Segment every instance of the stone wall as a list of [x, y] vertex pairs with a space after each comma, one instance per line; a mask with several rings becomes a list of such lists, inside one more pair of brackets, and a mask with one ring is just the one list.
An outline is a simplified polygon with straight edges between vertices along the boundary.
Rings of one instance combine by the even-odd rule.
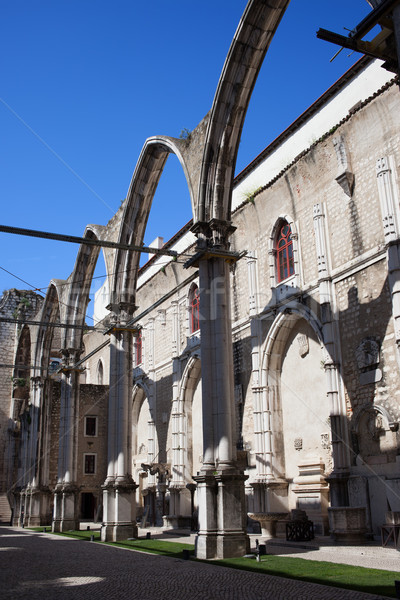
[[[21, 327], [16, 323], [0, 322], [0, 355], [1, 359], [0, 396], [0, 491], [7, 492], [8, 465], [13, 464], [13, 457], [9, 457], [10, 441], [11, 441], [9, 429], [13, 431], [13, 426], [10, 420], [12, 416], [13, 377], [15, 373], [14, 364]], [[20, 290], [12, 289], [4, 292], [0, 300], [0, 317], [10, 319], [18, 319], [22, 320], [32, 318], [40, 308], [43, 298], [29, 290]], [[30, 371], [26, 370], [24, 379], [29, 381]]]

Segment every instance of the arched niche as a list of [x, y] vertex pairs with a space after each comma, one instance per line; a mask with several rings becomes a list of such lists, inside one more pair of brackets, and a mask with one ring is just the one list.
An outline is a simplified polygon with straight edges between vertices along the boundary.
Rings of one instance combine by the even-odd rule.
[[[331, 408], [327, 394], [327, 383], [323, 363], [326, 354], [319, 321], [304, 305], [292, 303], [291, 308], [282, 311], [275, 319], [268, 333], [264, 347], [262, 380], [267, 402], [267, 410], [270, 415], [269, 431], [265, 429], [264, 436], [269, 439], [270, 453], [266, 452], [261, 458], [269, 463], [271, 482], [282, 482], [280, 492], [272, 486], [267, 492], [267, 504], [270, 510], [288, 510], [299, 508], [305, 510], [314, 521], [319, 532], [325, 532], [327, 524], [328, 487], [324, 478], [332, 471], [332, 441], [330, 421]], [[310, 472], [314, 477], [310, 486]]]
[[145, 505], [145, 494], [143, 493], [147, 488], [155, 486], [155, 476], [153, 476], [141, 466], [150, 464], [155, 460], [157, 453], [157, 447], [156, 430], [153, 411], [150, 406], [149, 399], [150, 395], [145, 386], [137, 385], [133, 389], [132, 412], [132, 474], [134, 479], [138, 485], [136, 492], [138, 511], [140, 517]]
[[[315, 316], [303, 306], [293, 303], [291, 308], [281, 311], [275, 319], [268, 333], [263, 352], [262, 383], [268, 390], [269, 408], [272, 414], [273, 454], [275, 456], [274, 475], [280, 477], [286, 477], [288, 468], [292, 477], [294, 469], [292, 453], [290, 461], [292, 466], [286, 465], [287, 457], [285, 447], [289, 440], [288, 432], [284, 427], [284, 409], [288, 411], [287, 420], [293, 417], [293, 432], [297, 431], [296, 437], [301, 436], [301, 430], [296, 425], [295, 410], [290, 415], [290, 396], [297, 397], [295, 409], [302, 407], [301, 415], [316, 418], [313, 411], [325, 400], [328, 418], [329, 414], [328, 402], [326, 398], [326, 384], [325, 375], [321, 365], [324, 354], [324, 349], [321, 326]], [[302, 397], [306, 390], [314, 390], [319, 399], [316, 407], [311, 403], [307, 409], [307, 399]], [[310, 387], [300, 383], [302, 377], [310, 381]], [[318, 383], [319, 394], [311, 383], [313, 379]]]

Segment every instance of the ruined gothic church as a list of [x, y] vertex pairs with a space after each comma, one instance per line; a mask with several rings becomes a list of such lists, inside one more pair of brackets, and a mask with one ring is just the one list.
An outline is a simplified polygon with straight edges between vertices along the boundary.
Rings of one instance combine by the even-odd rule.
[[[247, 28], [257, 7], [257, 26], [271, 36], [288, 2], [279, 0], [274, 10], [255, 0], [248, 4], [227, 59], [212, 110], [187, 139], [149, 138], [143, 147], [125, 203], [107, 225], [87, 225], [84, 238], [116, 242], [115, 248], [102, 247], [108, 278], [95, 299], [96, 327], [86, 326], [85, 317], [90, 287], [100, 247], [82, 243], [68, 281], [51, 280], [45, 299], [30, 291], [10, 290], [0, 299], [0, 342], [3, 366], [0, 375], [0, 478], [3, 517], [9, 509], [13, 525], [52, 525], [54, 532], [78, 528], [81, 521], [101, 522], [103, 541], [135, 536], [139, 524], [198, 530], [197, 555], [204, 558], [245, 554], [248, 532], [257, 531], [260, 521], [270, 536], [281, 536], [293, 508], [305, 511], [317, 535], [344, 534], [357, 522], [359, 533], [378, 537], [387, 511], [400, 511], [400, 197], [400, 97], [397, 78], [374, 59], [364, 56], [233, 180], [235, 154], [240, 136], [242, 107], [247, 107], [261, 49], [265, 54], [269, 41], [262, 38], [243, 66], [253, 75], [238, 74], [236, 44], [250, 44]], [[141, 245], [153, 195], [169, 152], [176, 153], [183, 167], [192, 199], [193, 219], [139, 270], [139, 254], [121, 245]], [[240, 94], [236, 94], [234, 74], [243, 77]], [[222, 111], [218, 98], [231, 98]], [[338, 510], [342, 521], [335, 530]]]

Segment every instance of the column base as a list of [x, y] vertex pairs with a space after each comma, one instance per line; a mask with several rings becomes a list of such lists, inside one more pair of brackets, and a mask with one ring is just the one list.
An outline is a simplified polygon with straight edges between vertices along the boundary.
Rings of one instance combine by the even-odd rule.
[[217, 535], [209, 533], [199, 533], [196, 538], [195, 549], [196, 558], [205, 560], [209, 559], [213, 559], [217, 557]]
[[336, 507], [348, 506], [349, 504], [348, 486], [349, 474], [348, 472], [337, 472], [333, 471], [326, 479], [327, 483], [328, 482], [330, 490], [330, 503], [332, 507]]
[[138, 533], [136, 522], [136, 512], [135, 491], [138, 486], [133, 482], [132, 478], [127, 478], [124, 482], [108, 483], [103, 486], [103, 521], [101, 529], [101, 540], [105, 542], [111, 541], [115, 542], [130, 538], [137, 537]]
[[60, 533], [72, 530], [79, 530], [79, 520], [77, 517], [77, 490], [73, 485], [69, 484], [56, 490], [54, 498], [54, 510], [52, 524], [52, 531]]
[[106, 542], [116, 542], [129, 539], [127, 538], [138, 538], [138, 529], [135, 523], [131, 523], [123, 524], [120, 523], [116, 524], [112, 524], [108, 523], [102, 525], [101, 530], [101, 541]]
[[242, 557], [250, 552], [250, 545], [248, 536], [244, 532], [230, 533], [218, 533], [217, 538], [217, 558], [235, 558]]
[[49, 488], [32, 488], [29, 490], [30, 498], [30, 512], [27, 527], [35, 527], [49, 525], [51, 524], [52, 518], [50, 506], [50, 500], [51, 494]]
[[215, 474], [208, 473], [200, 474], [194, 478], [198, 485], [199, 517], [200, 528], [196, 544], [196, 557], [205, 559], [220, 558], [231, 558], [244, 556], [250, 549], [249, 539], [246, 532], [246, 526], [247, 516], [245, 512], [244, 482], [247, 478], [243, 473], [233, 468], [220, 470]]

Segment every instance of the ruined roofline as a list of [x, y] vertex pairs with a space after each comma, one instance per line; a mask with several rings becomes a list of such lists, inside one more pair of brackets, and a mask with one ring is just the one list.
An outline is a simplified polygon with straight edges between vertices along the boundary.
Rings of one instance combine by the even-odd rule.
[[[275, 151], [314, 116], [326, 106], [330, 99], [336, 96], [371, 64], [376, 60], [370, 57], [363, 56], [332, 85], [289, 126], [280, 134], [233, 179], [233, 194], [236, 187], [254, 172], [256, 168], [266, 161]], [[262, 186], [257, 191], [267, 188], [279, 178], [283, 173], [306, 153], [310, 148], [309, 144], [303, 146], [302, 150], [281, 170]], [[163, 249], [169, 248], [188, 233], [193, 223], [193, 218], [163, 245]], [[377, 95], [384, 92], [388, 86], [393, 84], [394, 79], [390, 79], [386, 84], [376, 89], [375, 92], [360, 102], [357, 108], [361, 108], [367, 104]], [[154, 256], [139, 269], [139, 277], [145, 273], [151, 266], [155, 266], [158, 257]], [[244, 205], [246, 201], [233, 202], [232, 209], [232, 215]], [[350, 117], [353, 111], [342, 118], [338, 116], [337, 126]], [[145, 280], [142, 284], [138, 282], [139, 288], [149, 280]], [[330, 132], [325, 131], [322, 137]], [[189, 242], [188, 248], [193, 244]], [[153, 278], [155, 272], [149, 279]], [[316, 142], [320, 141], [319, 137]]]

